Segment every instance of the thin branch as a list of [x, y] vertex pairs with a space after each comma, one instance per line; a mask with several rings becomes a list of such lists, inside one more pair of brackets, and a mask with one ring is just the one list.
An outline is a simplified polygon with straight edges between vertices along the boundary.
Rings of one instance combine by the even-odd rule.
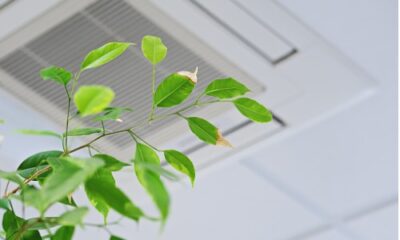
[[[152, 145], [142, 138], [133, 132], [134, 126], [129, 128], [120, 130], [112, 132], [105, 133], [95, 138], [87, 143], [68, 151], [64, 152], [63, 156], [66, 156], [72, 153], [91, 146], [95, 142], [102, 138], [107, 136], [125, 132], [128, 132], [135, 140], [137, 139], [159, 152], [163, 151]], [[158, 116], [152, 120], [160, 120], [175, 115], [183, 117], [182, 112], [186, 111], [195, 106], [199, 106], [206, 105], [213, 103], [222, 102], [231, 102], [228, 100], [212, 100], [214, 101], [202, 102], [195, 102], [175, 112], [169, 114]], [[24, 181], [24, 185], [30, 182], [37, 177], [46, 172], [52, 167], [48, 166], [38, 171], [29, 178]], [[21, 189], [18, 187], [13, 190], [4, 196], [7, 197], [18, 192]]]
[[152, 121], [153, 119], [153, 117], [155, 109], [154, 100], [153, 102], [155, 92], [155, 88], [156, 74], [156, 69], [154, 63], [152, 66], [152, 105], [150, 113], [148, 118], [148, 122]]
[[[51, 168], [50, 166], [46, 166], [46, 167], [36, 172], [31, 176], [28, 178], [24, 180], [23, 184], [27, 184], [42, 174], [50, 170]], [[5, 198], [9, 197], [9, 196], [18, 192], [21, 188], [21, 186], [18, 186], [10, 192], [4, 195]]]

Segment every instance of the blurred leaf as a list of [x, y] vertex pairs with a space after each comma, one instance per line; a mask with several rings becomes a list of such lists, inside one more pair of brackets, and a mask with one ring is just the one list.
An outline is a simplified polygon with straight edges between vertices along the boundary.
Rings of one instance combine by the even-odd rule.
[[205, 92], [206, 95], [216, 97], [220, 99], [227, 99], [232, 98], [246, 94], [249, 90], [246, 86], [236, 80], [232, 78], [227, 78], [225, 79], [218, 79], [213, 81], [206, 87]]
[[71, 226], [63, 226], [59, 228], [51, 238], [51, 240], [72, 240], [73, 235], [75, 230], [75, 228]]
[[8, 180], [12, 182], [14, 182], [21, 185], [22, 183], [23, 185], [23, 180], [21, 176], [16, 172], [8, 172], [0, 170], [0, 179], [4, 179]]
[[84, 217], [85, 217], [89, 210], [87, 207], [79, 207], [72, 210], [68, 211], [64, 213], [58, 218], [58, 222], [62, 225], [66, 226], [70, 226], [81, 225]]
[[172, 181], [178, 181], [179, 179], [180, 178], [173, 173], [163, 168], [163, 167], [158, 164], [151, 163], [137, 162], [134, 163], [141, 166], [139, 167], [149, 171], [150, 171], [156, 174], [164, 177]]
[[122, 169], [122, 168], [126, 166], [130, 166], [130, 164], [128, 164], [117, 159], [109, 155], [103, 154], [97, 154], [93, 156], [93, 158], [97, 158], [102, 160], [105, 164], [103, 168], [104, 168], [110, 171], [118, 171]]
[[18, 132], [18, 133], [27, 135], [42, 136], [48, 136], [55, 137], [59, 139], [63, 138], [61, 136], [61, 135], [53, 131], [46, 130], [42, 130], [26, 129], [21, 129], [16, 131]]
[[114, 235], [112, 235], [112, 237], [111, 235], [109, 240], [126, 240], [124, 239]]
[[248, 98], [240, 98], [233, 101], [234, 105], [235, 105], [239, 112], [251, 120], [257, 122], [265, 123], [271, 121], [273, 118], [272, 114], [262, 105], [256, 101], [252, 99]]
[[116, 187], [114, 178], [112, 176], [111, 172], [101, 169], [94, 174], [85, 184], [85, 190], [92, 204], [106, 217], [109, 209], [105, 207], [107, 206], [113, 209], [117, 212], [124, 216], [137, 221], [143, 216], [143, 212], [136, 206], [132, 202], [120, 189]]
[[[102, 133], [103, 131], [103, 129], [101, 128], [77, 128], [68, 131], [68, 136], [80, 136], [89, 135], [97, 133]], [[67, 135], [64, 132], [63, 136]]]
[[[47, 160], [47, 159], [61, 156], [64, 152], [56, 150], [52, 150], [50, 151], [46, 151], [37, 153], [27, 158], [19, 165], [17, 169], [19, 174], [23, 177], [26, 178], [30, 177], [33, 173], [41, 169], [47, 165], [48, 165]], [[43, 178], [47, 176], [49, 174], [47, 173], [46, 173], [42, 175], [38, 178]]]
[[50, 67], [43, 69], [40, 71], [40, 75], [43, 80], [51, 80], [58, 83], [62, 85], [67, 85], [70, 80], [72, 79], [73, 75], [72, 73], [63, 68], [54, 66], [50, 66]]
[[114, 98], [115, 95], [113, 90], [109, 87], [98, 85], [91, 85], [89, 86], [83, 86], [78, 89], [74, 96], [74, 101], [76, 106], [82, 117], [102, 112], [106, 108], [107, 108]]
[[113, 107], [108, 107], [103, 111], [103, 115], [95, 117], [94, 120], [95, 121], [103, 121], [112, 120], [116, 121], [119, 119], [120, 119], [121, 114], [125, 112], [130, 112], [133, 110], [129, 108]]
[[2, 119], [0, 119], [0, 124], [4, 124], [6, 122]]
[[151, 197], [153, 201], [156, 205], [161, 215], [162, 222], [165, 223], [166, 218], [168, 217], [169, 209], [170, 202], [169, 195], [163, 183], [160, 178], [160, 175], [154, 172], [147, 169], [140, 164], [135, 163], [146, 163], [160, 165], [160, 161], [158, 156], [156, 152], [152, 149], [144, 144], [138, 143], [136, 146], [136, 153], [134, 162], [136, 175], [140, 183], [148, 193]]
[[184, 154], [178, 151], [174, 150], [165, 150], [164, 153], [165, 158], [168, 163], [174, 168], [179, 171], [185, 174], [189, 177], [192, 184], [193, 186], [195, 179], [195, 169], [191, 160]]
[[96, 183], [106, 183], [110, 185], [114, 185], [115, 187], [115, 181], [111, 173], [112, 172], [107, 171], [103, 169], [101, 169], [96, 172], [94, 176], [89, 179], [85, 184], [85, 191], [88, 198], [91, 204], [103, 215], [105, 225], [107, 222], [107, 218], [109, 211], [109, 207], [106, 201], [101, 194], [97, 193], [99, 192], [98, 185], [96, 188], [94, 185]]
[[83, 160], [67, 157], [62, 158], [52, 158], [47, 160], [53, 169], [52, 173], [45, 179], [41, 189], [39, 190], [33, 189], [29, 189], [25, 192], [24, 197], [26, 203], [33, 206], [42, 212], [48, 208], [52, 204], [62, 199], [72, 192], [89, 177], [95, 173], [98, 168], [102, 167], [105, 164], [100, 160], [93, 158]]
[[83, 71], [91, 68], [95, 68], [103, 65], [113, 60], [125, 52], [132, 43], [120, 42], [111, 42], [106, 44], [101, 47], [91, 51], [85, 58], [81, 64], [81, 71]]
[[167, 47], [165, 46], [160, 38], [155, 36], [154, 36], [147, 35], [143, 37], [141, 47], [143, 55], [147, 58], [148, 61], [154, 65], [159, 63], [160, 62], [166, 57], [167, 53]]
[[7, 210], [11, 210], [10, 207], [9, 200], [4, 198], [0, 198], [0, 208]]
[[77, 205], [75, 201], [72, 197], [73, 196], [69, 197], [67, 197], [69, 196], [65, 197], [58, 201], [61, 203], [69, 206], [76, 207], [77, 207]]
[[173, 73], [163, 80], [157, 88], [155, 92], [154, 99], [154, 105], [158, 107], [171, 107], [179, 104], [186, 100], [189, 96], [193, 90], [195, 85], [188, 77], [181, 75], [177, 73]]
[[42, 239], [38, 230], [30, 230], [26, 229], [26, 226], [27, 222], [23, 219], [17, 216], [11, 211], [6, 211], [3, 215], [2, 226], [4, 231], [5, 231], [7, 240], [40, 240]]

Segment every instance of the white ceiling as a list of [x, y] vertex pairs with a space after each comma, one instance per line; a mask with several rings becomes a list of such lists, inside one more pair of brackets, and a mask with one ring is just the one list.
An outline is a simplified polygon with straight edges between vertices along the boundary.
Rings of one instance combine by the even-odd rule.
[[[392, 240], [397, 239], [397, 115], [396, 110], [397, 70], [397, 24], [397, 1], [370, 0], [333, 0], [329, 1], [307, 0], [300, 1], [276, 0], [365, 70], [379, 84], [376, 94], [326, 119], [298, 131], [290, 136], [278, 137], [272, 142], [265, 143], [258, 152], [245, 152], [241, 161], [230, 164], [200, 175], [196, 186], [193, 190], [186, 186], [176, 186], [173, 192], [172, 214], [163, 234], [159, 234], [157, 224], [144, 222], [133, 228], [126, 222], [114, 231], [131, 239], [230, 239], [234, 240], [251, 239], [285, 240], [290, 239], [325, 240]], [[11, 133], [9, 128], [56, 128], [56, 126], [43, 120], [40, 115], [4, 92], [0, 92], [0, 109], [7, 109], [1, 113], [8, 122], [6, 129], [3, 125], [0, 129], [8, 137], [0, 149], [1, 168], [10, 169], [18, 164], [14, 159], [20, 159], [43, 146], [57, 147], [57, 142], [43, 142], [24, 140]], [[86, 229], [79, 239], [89, 239], [98, 230]], [[102, 231], [99, 239], [107, 239], [107, 235]]]

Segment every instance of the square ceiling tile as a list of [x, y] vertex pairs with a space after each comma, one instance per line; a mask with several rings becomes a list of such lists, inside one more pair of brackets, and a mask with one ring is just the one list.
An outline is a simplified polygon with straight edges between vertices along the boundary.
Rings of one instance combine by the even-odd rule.
[[362, 239], [369, 240], [383, 239], [386, 240], [394, 240], [398, 239], [398, 215], [397, 217], [398, 209], [398, 204], [394, 204], [381, 209], [380, 209], [369, 214], [358, 218], [348, 223], [349, 228], [358, 235], [362, 237]]
[[[297, 132], [289, 138], [265, 146], [263, 150], [249, 155], [243, 163], [250, 165], [267, 179], [272, 178], [288, 188], [298, 197], [303, 198], [319, 209], [328, 218], [339, 218], [385, 200], [391, 199], [397, 195], [397, 173], [396, 169], [397, 160], [393, 151], [395, 140], [392, 141], [392, 134], [380, 140], [386, 143], [379, 148], [372, 147], [374, 141], [369, 136], [381, 136], [380, 130], [371, 128], [373, 122], [368, 121], [368, 101], [329, 119]], [[358, 117], [348, 118], [344, 116], [359, 112]]]

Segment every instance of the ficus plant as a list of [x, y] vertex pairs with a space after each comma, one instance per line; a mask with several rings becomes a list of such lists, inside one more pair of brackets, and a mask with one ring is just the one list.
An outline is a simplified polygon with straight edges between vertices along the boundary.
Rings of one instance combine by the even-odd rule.
[[[3, 212], [1, 237], [5, 239], [38, 239], [65, 240], [72, 239], [76, 226], [94, 226], [84, 222], [84, 218], [88, 211], [88, 206], [83, 206], [74, 200], [74, 192], [82, 187], [90, 203], [102, 216], [102, 221], [94, 227], [103, 227], [110, 235], [110, 239], [124, 239], [113, 235], [109, 230], [107, 218], [110, 211], [114, 211], [122, 217], [137, 221], [144, 219], [160, 222], [162, 227], [168, 218], [170, 206], [170, 197], [163, 181], [176, 179], [176, 174], [161, 165], [161, 159], [165, 159], [166, 163], [174, 170], [187, 176], [192, 186], [195, 181], [195, 169], [191, 159], [179, 150], [158, 148], [137, 134], [137, 130], [153, 122], [168, 118], [180, 118], [187, 122], [188, 128], [200, 141], [213, 145], [232, 146], [218, 128], [207, 120], [199, 117], [187, 115], [187, 111], [193, 108], [224, 102], [231, 103], [242, 115], [255, 122], [266, 123], [272, 120], [272, 114], [262, 105], [256, 101], [244, 96], [250, 89], [232, 77], [213, 80], [191, 103], [178, 107], [190, 96], [199, 80], [197, 76], [198, 68], [194, 71], [181, 71], [170, 74], [156, 87], [156, 68], [167, 56], [167, 48], [158, 36], [144, 36], [141, 43], [141, 51], [148, 62], [153, 76], [149, 81], [149, 93], [152, 97], [152, 104], [146, 121], [124, 129], [109, 129], [106, 124], [112, 121], [121, 121], [125, 112], [134, 111], [135, 106], [116, 106], [112, 105], [115, 94], [111, 88], [100, 84], [94, 85], [85, 85], [85, 72], [94, 70], [124, 54], [129, 54], [128, 48], [135, 47], [135, 44], [126, 42], [110, 42], [88, 53], [80, 65], [79, 71], [73, 73], [61, 67], [51, 66], [40, 71], [41, 78], [46, 81], [52, 81], [60, 85], [60, 92], [65, 91], [66, 103], [65, 131], [61, 133], [45, 130], [18, 130], [23, 134], [53, 137], [60, 139], [60, 149], [40, 152], [32, 155], [23, 160], [15, 171], [0, 171], [0, 178], [3, 182], [4, 193], [0, 199], [0, 207]], [[153, 202], [159, 214], [151, 217], [132, 201], [119, 187], [113, 175], [124, 168], [130, 168]], [[135, 149], [131, 160], [122, 161], [95, 148], [96, 141], [117, 134], [126, 134], [132, 138], [132, 145]], [[99, 125], [95, 128], [71, 128], [71, 122], [78, 118], [88, 118]], [[92, 140], [79, 146], [71, 147], [70, 138], [83, 137], [87, 138], [89, 134]], [[49, 210], [57, 205], [65, 205], [65, 212], [51, 216]], [[37, 217], [25, 218], [25, 208], [36, 208]], [[77, 152], [89, 150], [88, 158], [74, 156]], [[159, 108], [173, 108], [168, 114], [157, 114]], [[14, 207], [16, 200], [23, 210], [19, 211]]]

